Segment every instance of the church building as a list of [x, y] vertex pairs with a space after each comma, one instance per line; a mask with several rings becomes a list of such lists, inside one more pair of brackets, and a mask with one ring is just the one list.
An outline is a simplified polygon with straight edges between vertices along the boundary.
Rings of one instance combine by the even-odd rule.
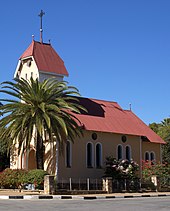
[[[80, 97], [80, 104], [84, 106], [88, 112], [80, 114], [75, 114], [82, 124], [83, 126], [83, 136], [80, 138], [76, 138], [73, 144], [68, 140], [63, 154], [59, 154], [56, 148], [55, 152], [51, 151], [48, 140], [46, 140], [44, 160], [45, 170], [52, 174], [57, 174], [58, 178], [101, 178], [104, 174], [105, 158], [108, 156], [112, 156], [118, 159], [132, 159], [138, 163], [141, 171], [142, 164], [142, 160], [154, 160], [161, 163], [161, 145], [166, 143], [155, 133], [130, 110], [123, 110], [117, 102]], [[20, 57], [18, 63], [14, 76], [14, 77], [21, 78], [30, 79], [30, 77], [37, 78], [41, 81], [50, 77], [56, 77], [61, 82], [68, 73], [63, 61], [53, 48], [51, 44], [49, 44], [32, 40], [30, 45]], [[20, 156], [14, 156], [11, 168], [17, 168], [32, 169], [36, 168], [35, 148], [33, 143], [29, 151], [22, 151]]]
[[[81, 122], [83, 130], [83, 137], [76, 137], [73, 144], [69, 139], [65, 145], [63, 153], [61, 155], [58, 151], [57, 139], [56, 142], [55, 149], [51, 151], [51, 146], [47, 136], [45, 137], [44, 168], [51, 174], [57, 175], [57, 179], [80, 178], [101, 178], [104, 174], [105, 160], [107, 156], [112, 156], [118, 159], [132, 159], [138, 163], [141, 173], [142, 167], [142, 160], [147, 160], [161, 162], [161, 145], [166, 143], [140, 119], [130, 110], [125, 110], [116, 102], [80, 97], [80, 104], [86, 108], [88, 113], [74, 114], [79, 120]], [[38, 78], [40, 82], [50, 77], [54, 77], [61, 81], [68, 75], [68, 72], [63, 61], [54, 49], [50, 43], [44, 43], [42, 40], [42, 26], [41, 24], [40, 35], [40, 42], [35, 41], [34, 38], [29, 46], [20, 57], [18, 63], [14, 76], [16, 78], [23, 78], [28, 80], [32, 77], [34, 79]], [[29, 150], [22, 149], [18, 157], [17, 149], [11, 160], [11, 168], [32, 169], [36, 169], [36, 163], [34, 137]], [[40, 17], [42, 18], [43, 13], [41, 10]]]

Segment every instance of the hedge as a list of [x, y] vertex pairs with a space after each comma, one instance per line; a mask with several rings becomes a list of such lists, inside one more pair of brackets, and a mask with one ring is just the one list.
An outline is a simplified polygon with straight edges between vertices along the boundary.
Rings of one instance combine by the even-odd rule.
[[43, 189], [44, 177], [44, 176], [48, 174], [46, 171], [38, 169], [30, 170], [16, 169], [12, 169], [8, 168], [1, 172], [0, 173], [0, 187], [2, 188], [11, 189], [9, 188], [16, 189], [22, 189], [27, 184], [34, 184], [36, 189]]

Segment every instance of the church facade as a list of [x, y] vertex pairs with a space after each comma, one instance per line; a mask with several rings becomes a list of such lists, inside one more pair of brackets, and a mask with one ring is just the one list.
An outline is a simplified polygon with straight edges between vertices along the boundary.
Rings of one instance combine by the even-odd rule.
[[[118, 159], [132, 159], [138, 163], [140, 167], [140, 173], [142, 169], [142, 160], [147, 160], [161, 162], [161, 145], [166, 143], [156, 134], [130, 110], [123, 110], [118, 103], [110, 101], [80, 97], [80, 104], [86, 108], [88, 112], [80, 114], [75, 114], [82, 124], [83, 132], [83, 136], [75, 139], [74, 143], [68, 140], [64, 147], [63, 153], [61, 155], [58, 151], [57, 139], [55, 146], [52, 151], [48, 138], [48, 134], [44, 139], [45, 146], [44, 161], [44, 168], [50, 173], [56, 175], [59, 179], [64, 178], [100, 178], [104, 175], [105, 159], [108, 156], [112, 156]], [[21, 56], [18, 62], [14, 77], [21, 78], [30, 79], [30, 77], [37, 78], [41, 81], [50, 77], [55, 77], [59, 80], [62, 81], [65, 76], [68, 76], [68, 72], [65, 67], [63, 60], [59, 56], [54, 49], [51, 44], [49, 44], [32, 40], [31, 44]], [[21, 151], [20, 155], [14, 154], [11, 163], [11, 168], [15, 168], [32, 169], [36, 168], [35, 148], [33, 139], [30, 149]]]

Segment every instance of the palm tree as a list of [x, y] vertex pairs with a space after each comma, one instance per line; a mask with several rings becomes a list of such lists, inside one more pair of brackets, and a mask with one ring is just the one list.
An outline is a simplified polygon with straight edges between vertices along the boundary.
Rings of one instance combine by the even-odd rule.
[[2, 83], [2, 87], [0, 91], [8, 95], [14, 99], [0, 99], [1, 101], [5, 101], [5, 104], [0, 107], [0, 111], [3, 115], [3, 117], [0, 121], [0, 128], [6, 128], [2, 134], [0, 134], [2, 138], [10, 136], [13, 141], [14, 139], [12, 146], [18, 145], [18, 154], [23, 147], [29, 149], [33, 134], [35, 138], [37, 169], [44, 169], [43, 152], [43, 137], [46, 132], [49, 136], [49, 140], [53, 143], [57, 140], [59, 143], [60, 148], [62, 148], [63, 143], [68, 139], [73, 141], [76, 135], [81, 136], [82, 132], [79, 120], [74, 116], [74, 112], [76, 113], [80, 113], [80, 111], [85, 109], [79, 105], [79, 101], [76, 95], [80, 95], [78, 91], [75, 87], [67, 86], [67, 82], [60, 82], [55, 79], [48, 79], [42, 82], [39, 82], [38, 79], [34, 80], [31, 77], [30, 81], [23, 79], [14, 79], [14, 82], [7, 81]]

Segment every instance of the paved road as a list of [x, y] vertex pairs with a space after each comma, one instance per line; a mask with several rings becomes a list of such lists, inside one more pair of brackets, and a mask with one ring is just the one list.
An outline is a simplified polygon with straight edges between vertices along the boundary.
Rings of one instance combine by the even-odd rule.
[[25, 211], [31, 211], [29, 210], [36, 211], [114, 211], [158, 211], [156, 210], [163, 211], [169, 211], [170, 209], [170, 197], [150, 197], [148, 198], [137, 198], [121, 199], [123, 198], [117, 199], [111, 199], [89, 200], [18, 200], [20, 199], [15, 200], [9, 199], [11, 200], [0, 200], [0, 211], [16, 211], [20, 210]]

